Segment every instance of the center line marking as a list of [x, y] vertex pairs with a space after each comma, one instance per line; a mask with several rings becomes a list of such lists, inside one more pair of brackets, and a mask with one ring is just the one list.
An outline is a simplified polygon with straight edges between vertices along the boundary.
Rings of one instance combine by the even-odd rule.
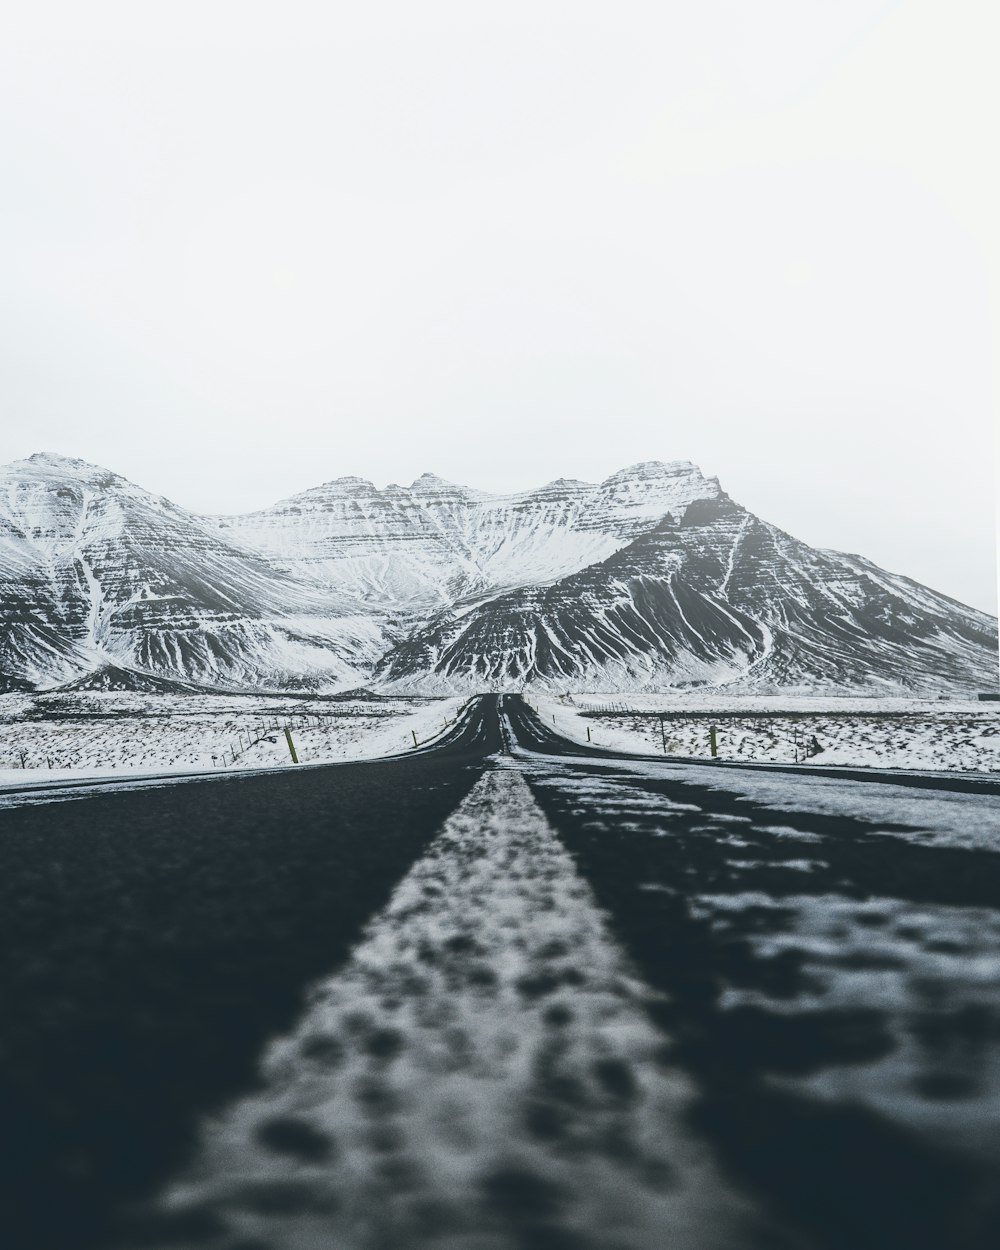
[[193, 1217], [205, 1222], [203, 1246], [254, 1237], [285, 1250], [359, 1250], [387, 1246], [506, 1250], [554, 1238], [552, 1244], [636, 1250], [668, 1244], [678, 1250], [735, 1247], [750, 1211], [718, 1175], [705, 1149], [682, 1125], [693, 1094], [686, 1078], [663, 1063], [664, 1038], [642, 1008], [654, 993], [634, 974], [572, 859], [540, 811], [513, 760], [497, 757], [368, 927], [346, 966], [315, 988], [298, 1027], [269, 1047], [261, 1064], [261, 1087], [205, 1126], [196, 1160], [149, 1211], [144, 1244], [181, 1247]]

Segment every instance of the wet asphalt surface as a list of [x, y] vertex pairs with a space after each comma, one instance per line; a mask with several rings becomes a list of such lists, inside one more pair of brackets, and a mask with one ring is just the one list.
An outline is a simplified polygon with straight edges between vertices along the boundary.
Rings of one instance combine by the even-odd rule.
[[[695, 1090], [686, 1127], [708, 1147], [720, 1173], [767, 1217], [767, 1238], [748, 1227], [742, 1244], [842, 1250], [976, 1250], [997, 1244], [1000, 1216], [1000, 853], [910, 840], [887, 800], [872, 820], [770, 808], [719, 788], [727, 770], [690, 768], [684, 780], [624, 770], [615, 757], [559, 739], [515, 696], [480, 699], [445, 740], [399, 759], [85, 796], [0, 812], [0, 1163], [0, 1225], [11, 1248], [155, 1245], [155, 1232], [125, 1217], [191, 1157], [202, 1122], [255, 1087], [261, 1051], [302, 1016], [309, 986], [343, 966], [360, 934], [498, 753], [509, 753], [608, 919], [611, 931], [651, 992], [645, 1010], [664, 1040], [656, 1062], [684, 1074]], [[523, 1246], [569, 1247], [526, 1224]], [[989, 801], [999, 787], [977, 780], [969, 801]], [[911, 787], [949, 788], [947, 780], [914, 778]], [[194, 1224], [180, 1240], [195, 1247], [204, 1238]]]

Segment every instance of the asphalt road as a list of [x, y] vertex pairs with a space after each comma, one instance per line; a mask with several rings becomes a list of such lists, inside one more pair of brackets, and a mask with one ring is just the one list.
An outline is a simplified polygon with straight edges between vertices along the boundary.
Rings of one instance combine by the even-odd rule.
[[[995, 1244], [1000, 1208], [1000, 787], [980, 779], [740, 769], [618, 757], [563, 741], [516, 696], [479, 699], [443, 739], [399, 759], [78, 794], [0, 812], [0, 1124], [4, 1125], [0, 1226], [10, 1247], [202, 1246], [483, 1247], [767, 1246], [822, 1250], [978, 1250]], [[258, 1167], [253, 1150], [297, 1169], [334, 1169], [329, 1139], [307, 1117], [319, 1078], [261, 1065], [274, 1039], [297, 1037], [315, 1015], [317, 984], [337, 1007], [301, 1041], [301, 1052], [357, 1074], [359, 1118], [388, 1103], [386, 1064], [433, 1089], [442, 1072], [505, 1072], [496, 1107], [520, 1108], [496, 1143], [481, 1122], [461, 1136], [430, 1115], [422, 1132], [443, 1134], [442, 1159], [492, 1159], [481, 1176], [468, 1172], [451, 1207], [407, 1175], [383, 1120], [377, 1166], [356, 1146], [338, 1155], [339, 1199], [288, 1181], [234, 1195], [218, 1177]], [[381, 1197], [395, 1222], [376, 1229], [345, 1223], [344, 1185]], [[439, 1063], [434, 1018], [472, 994], [463, 1025], [439, 1025], [453, 1051], [464, 1028], [465, 1059]], [[600, 1176], [596, 1158], [632, 1198], [601, 1233]], [[213, 1140], [205, 1124], [250, 1122], [264, 1101], [284, 1107], [293, 1089], [298, 1109]], [[409, 1031], [361, 1024], [351, 996], [410, 1021]], [[525, 1065], [500, 1060], [503, 1018], [517, 1011]], [[193, 1167], [200, 1204], [179, 1207], [161, 1196]], [[424, 1115], [414, 1090], [401, 1089], [393, 1132]], [[575, 937], [534, 947], [545, 908]], [[521, 843], [506, 844], [504, 805], [531, 831]], [[439, 969], [435, 990], [405, 962]], [[477, 1043], [475, 1018], [499, 1022]], [[708, 1195], [702, 1214], [679, 1196]], [[387, 990], [381, 964], [398, 969]], [[400, 910], [409, 889], [420, 903]]]

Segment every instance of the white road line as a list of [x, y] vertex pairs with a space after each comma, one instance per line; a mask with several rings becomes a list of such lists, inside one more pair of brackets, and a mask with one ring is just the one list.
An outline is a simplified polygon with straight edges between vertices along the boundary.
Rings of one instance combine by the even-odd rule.
[[642, 1008], [652, 992], [637, 978], [613, 939], [591, 893], [512, 762], [498, 756], [367, 930], [344, 969], [316, 988], [298, 1028], [271, 1046], [262, 1063], [260, 1090], [231, 1106], [205, 1129], [196, 1163], [159, 1200], [163, 1247], [185, 1245], [180, 1234], [172, 1242], [167, 1229], [199, 1210], [222, 1221], [214, 1246], [255, 1237], [282, 1250], [374, 1250], [385, 1245], [454, 1250], [504, 1250], [544, 1243], [622, 1250], [736, 1250], [747, 1211], [681, 1124], [692, 1094], [685, 1079], [661, 1063], [664, 1040]]

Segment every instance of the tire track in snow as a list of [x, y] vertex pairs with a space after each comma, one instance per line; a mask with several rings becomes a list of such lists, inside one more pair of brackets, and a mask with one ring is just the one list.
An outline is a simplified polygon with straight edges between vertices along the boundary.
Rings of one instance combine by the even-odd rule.
[[198, 1228], [198, 1244], [213, 1247], [260, 1244], [288, 1250], [447, 1247], [451, 1250], [505, 1250], [531, 1246], [628, 1250], [667, 1245], [711, 1250], [746, 1245], [748, 1211], [717, 1176], [706, 1152], [681, 1125], [692, 1094], [685, 1079], [663, 1065], [664, 1040], [643, 1011], [652, 993], [634, 974], [611, 936], [589, 888], [533, 799], [515, 764], [494, 757], [495, 767], [482, 777], [368, 928], [345, 969], [317, 986], [295, 1031], [274, 1043], [263, 1058], [260, 1089], [206, 1126], [196, 1160], [141, 1221], [141, 1245], [181, 1248]]

